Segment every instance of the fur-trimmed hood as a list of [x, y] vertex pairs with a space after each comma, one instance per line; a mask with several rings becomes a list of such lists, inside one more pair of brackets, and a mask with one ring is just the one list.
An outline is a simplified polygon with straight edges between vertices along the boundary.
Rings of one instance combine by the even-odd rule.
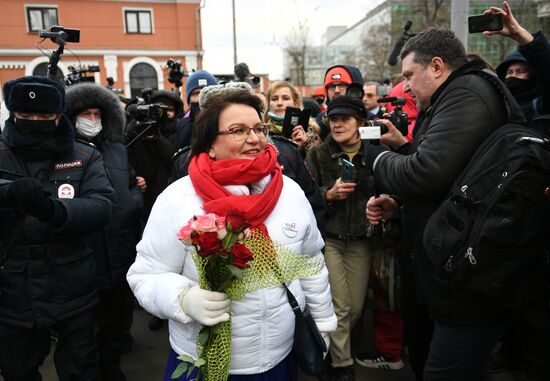
[[83, 111], [90, 108], [97, 108], [101, 110], [101, 123], [103, 128], [99, 136], [105, 141], [113, 143], [120, 143], [124, 141], [125, 119], [124, 111], [121, 107], [119, 98], [110, 90], [100, 85], [88, 83], [72, 85], [66, 90], [67, 104], [66, 116], [75, 124], [77, 116]]

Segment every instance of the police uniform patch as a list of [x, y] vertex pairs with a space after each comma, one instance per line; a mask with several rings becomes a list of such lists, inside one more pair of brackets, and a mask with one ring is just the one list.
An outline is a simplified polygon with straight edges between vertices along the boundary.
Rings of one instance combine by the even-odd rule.
[[64, 183], [59, 186], [58, 191], [58, 198], [69, 199], [73, 199], [75, 195], [75, 191], [73, 186], [72, 185], [68, 183]]
[[83, 161], [81, 160], [74, 160], [74, 161], [62, 163], [57, 163], [54, 165], [54, 169], [55, 171], [73, 168], [79, 167], [83, 167]]

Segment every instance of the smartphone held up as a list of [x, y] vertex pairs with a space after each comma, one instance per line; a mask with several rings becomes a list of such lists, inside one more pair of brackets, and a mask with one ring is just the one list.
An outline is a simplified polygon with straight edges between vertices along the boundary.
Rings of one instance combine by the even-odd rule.
[[503, 27], [503, 21], [501, 13], [489, 13], [491, 14], [486, 14], [470, 16], [468, 18], [468, 27], [469, 33], [481, 33], [485, 31], [500, 31]]

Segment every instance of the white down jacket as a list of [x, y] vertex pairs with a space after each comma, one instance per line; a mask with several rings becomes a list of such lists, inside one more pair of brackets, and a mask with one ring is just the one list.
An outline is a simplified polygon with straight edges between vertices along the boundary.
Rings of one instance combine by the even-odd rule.
[[[203, 201], [196, 193], [188, 175], [170, 185], [158, 198], [152, 210], [141, 241], [138, 245], [136, 261], [129, 270], [127, 279], [139, 303], [149, 312], [163, 319], [169, 319], [170, 344], [176, 353], [189, 355], [196, 359], [196, 338], [201, 325], [183, 312], [180, 303], [181, 297], [191, 287], [197, 283], [198, 275], [192, 256], [192, 247], [185, 245], [176, 238], [177, 231], [194, 215], [205, 214], [201, 208]], [[283, 286], [273, 286], [248, 293], [244, 299], [231, 301], [232, 347], [230, 374], [259, 374], [273, 368], [289, 354], [293, 346], [294, 317]], [[322, 258], [321, 250], [324, 244], [310, 206], [302, 191], [296, 183], [287, 177], [283, 177], [283, 188], [279, 200], [271, 214], [264, 222], [272, 239], [304, 255]], [[321, 333], [335, 330], [337, 321], [333, 309], [327, 269], [324, 265], [322, 270], [316, 275], [291, 282], [289, 287], [302, 307], [307, 305]], [[232, 194], [249, 194], [249, 188], [245, 186], [227, 186]], [[252, 187], [252, 193], [261, 192], [268, 181], [263, 181]]]

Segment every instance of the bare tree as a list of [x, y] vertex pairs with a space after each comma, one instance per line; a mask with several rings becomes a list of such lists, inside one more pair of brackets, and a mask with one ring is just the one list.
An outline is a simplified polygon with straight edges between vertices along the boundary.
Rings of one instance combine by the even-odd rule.
[[[439, 25], [445, 24], [449, 21], [449, 17], [450, 1], [448, 0], [411, 0], [411, 4], [413, 8], [413, 12], [420, 14], [422, 17], [422, 21], [421, 21], [423, 28]], [[446, 7], [443, 6], [446, 4]]]
[[361, 41], [361, 46], [356, 57], [356, 64], [368, 79], [381, 79], [389, 73], [390, 69], [387, 63], [388, 57], [393, 47], [390, 39], [391, 31], [391, 25], [387, 23], [371, 26], [367, 31], [363, 33]]
[[306, 21], [301, 21], [296, 24], [285, 37], [284, 50], [289, 57], [291, 62], [290, 73], [290, 77], [292, 82], [297, 85], [305, 85], [306, 79], [306, 58], [307, 48], [309, 44], [309, 27]]

